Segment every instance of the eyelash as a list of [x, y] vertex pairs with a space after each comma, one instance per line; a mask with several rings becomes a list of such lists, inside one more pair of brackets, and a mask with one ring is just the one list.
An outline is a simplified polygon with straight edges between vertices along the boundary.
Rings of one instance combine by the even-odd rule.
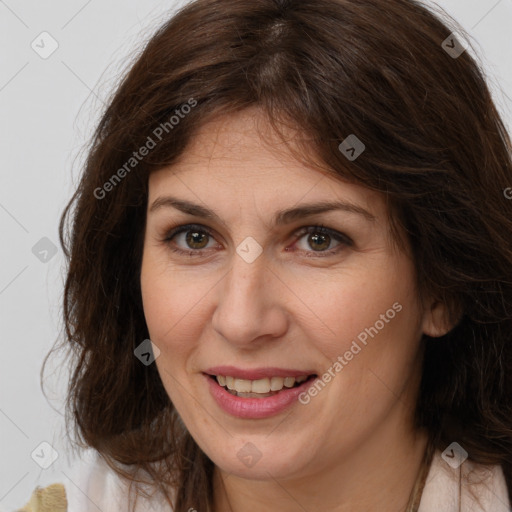
[[[295, 234], [297, 241], [307, 234], [318, 233], [328, 235], [333, 239], [340, 243], [336, 248], [324, 251], [304, 251], [318, 255], [314, 257], [322, 257], [334, 255], [340, 251], [343, 246], [348, 247], [353, 245], [352, 240], [347, 236], [333, 229], [327, 228], [322, 225], [306, 226], [298, 230]], [[189, 256], [193, 257], [200, 256], [205, 249], [187, 250], [180, 249], [171, 245], [172, 239], [179, 234], [185, 232], [194, 230], [205, 234], [209, 237], [214, 238], [213, 233], [203, 226], [196, 224], [186, 224], [188, 225], [177, 226], [169, 231], [163, 241], [167, 244], [172, 251], [181, 255]]]

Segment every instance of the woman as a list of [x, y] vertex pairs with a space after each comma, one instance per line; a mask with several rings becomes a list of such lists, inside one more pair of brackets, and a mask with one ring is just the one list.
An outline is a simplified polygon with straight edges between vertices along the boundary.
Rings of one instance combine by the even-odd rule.
[[[431, 10], [412, 0], [194, 0], [158, 30], [122, 81], [99, 123], [80, 185], [61, 222], [61, 241], [69, 257], [64, 303], [66, 338], [76, 354], [68, 404], [79, 442], [99, 456], [81, 482], [66, 485], [69, 510], [147, 510], [260, 512], [264, 510], [387, 511], [509, 511], [512, 473], [512, 204], [504, 192], [512, 183], [511, 143], [481, 72], [462, 39]], [[65, 222], [73, 210], [71, 233], [66, 240]]]

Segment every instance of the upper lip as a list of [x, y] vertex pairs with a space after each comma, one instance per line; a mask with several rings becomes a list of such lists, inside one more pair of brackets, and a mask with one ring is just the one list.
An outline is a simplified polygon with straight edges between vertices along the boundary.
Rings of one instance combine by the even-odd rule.
[[230, 376], [236, 378], [248, 380], [257, 380], [265, 378], [278, 377], [294, 377], [307, 376], [316, 374], [314, 370], [287, 369], [275, 367], [264, 367], [249, 369], [245, 369], [232, 366], [217, 366], [206, 369], [203, 373], [216, 376]]

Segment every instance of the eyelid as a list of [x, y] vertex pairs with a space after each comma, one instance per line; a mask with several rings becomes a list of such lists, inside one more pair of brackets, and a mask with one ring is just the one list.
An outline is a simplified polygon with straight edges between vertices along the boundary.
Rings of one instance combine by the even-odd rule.
[[207, 233], [208, 235], [213, 237], [213, 231], [205, 226], [200, 224], [195, 224], [181, 224], [170, 229], [166, 231], [164, 241], [169, 241], [176, 235], [182, 232], [196, 229], [195, 230]]
[[343, 233], [332, 228], [327, 227], [322, 224], [316, 224], [314, 225], [306, 226], [298, 229], [294, 232], [295, 236], [301, 237], [306, 234], [313, 232], [323, 233], [331, 236], [340, 242], [344, 243], [348, 245], [352, 245], [353, 243], [352, 239], [347, 235]]

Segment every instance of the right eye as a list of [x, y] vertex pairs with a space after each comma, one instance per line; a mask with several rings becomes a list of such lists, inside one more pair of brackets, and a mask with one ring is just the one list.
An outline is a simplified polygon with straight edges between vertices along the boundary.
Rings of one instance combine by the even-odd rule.
[[208, 247], [209, 239], [213, 242], [215, 240], [211, 232], [203, 226], [194, 224], [190, 224], [186, 225], [178, 226], [168, 232], [164, 240], [169, 246], [172, 251], [187, 256], [201, 256], [201, 251], [215, 247], [215, 245]]

